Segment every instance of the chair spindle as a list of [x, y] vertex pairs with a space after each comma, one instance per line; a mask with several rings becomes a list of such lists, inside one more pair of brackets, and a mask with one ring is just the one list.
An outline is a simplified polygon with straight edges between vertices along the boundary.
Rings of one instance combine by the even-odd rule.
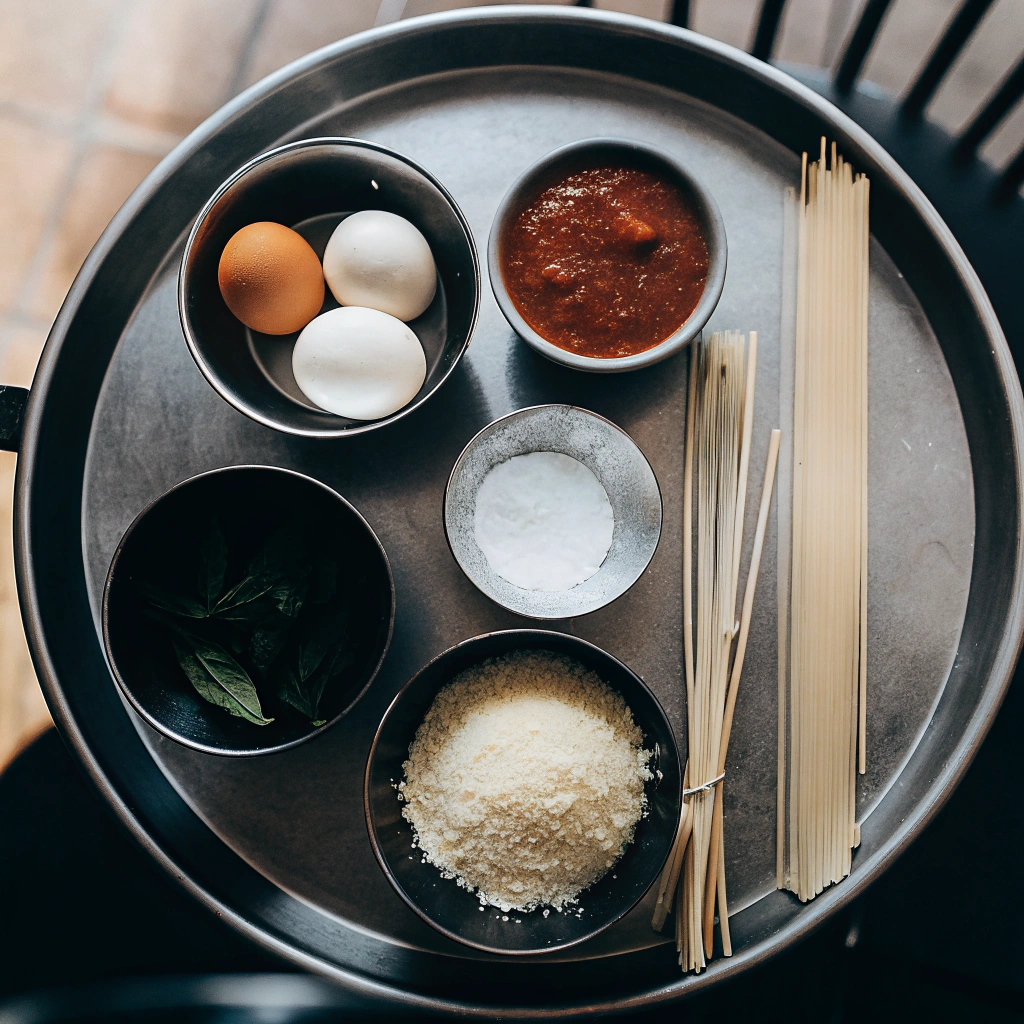
[[957, 154], [962, 158], [973, 155], [979, 147], [1024, 93], [1024, 57], [1004, 80], [982, 109], [962, 134], [957, 144]]
[[901, 108], [904, 115], [911, 117], [919, 116], [979, 23], [990, 7], [994, 0], [965, 0], [930, 56], [923, 70], [908, 93]]
[[751, 53], [756, 58], [766, 61], [770, 61], [785, 5], [787, 0], [763, 0]]
[[836, 89], [841, 93], [849, 92], [857, 78], [892, 0], [868, 0], [841, 59], [835, 80]]
[[669, 18], [669, 22], [677, 27], [689, 28], [690, 4], [690, 0], [673, 0], [670, 11]]

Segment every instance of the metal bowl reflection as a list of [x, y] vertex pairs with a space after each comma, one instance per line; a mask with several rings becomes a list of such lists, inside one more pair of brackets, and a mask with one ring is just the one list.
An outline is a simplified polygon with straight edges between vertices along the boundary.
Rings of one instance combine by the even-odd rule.
[[[565, 619], [595, 611], [624, 594], [645, 572], [658, 546], [662, 521], [662, 501], [657, 479], [643, 452], [625, 432], [602, 416], [575, 406], [555, 404], [520, 409], [489, 424], [470, 441], [453, 467], [446, 490], [444, 509], [445, 531], [451, 551], [466, 575], [485, 595], [508, 610], [535, 619]], [[579, 461], [593, 472], [607, 493], [615, 521], [611, 546], [602, 565], [593, 576], [569, 590], [554, 592], [525, 590], [498, 576], [476, 541], [474, 524], [477, 491], [492, 468], [514, 457], [538, 451], [559, 452]]]
[[[550, 952], [580, 943], [606, 929], [636, 905], [657, 879], [672, 846], [681, 807], [681, 768], [672, 729], [657, 698], [629, 668], [603, 650], [575, 636], [527, 628], [486, 634], [465, 641], [439, 655], [408, 682], [392, 702], [376, 733], [367, 764], [364, 787], [364, 804], [369, 834], [377, 860], [396, 891], [417, 914], [444, 935], [475, 948], [494, 953], [520, 955]], [[414, 833], [404, 815], [394, 786], [403, 776], [410, 743], [439, 690], [460, 672], [488, 658], [524, 649], [549, 651], [571, 657], [593, 671], [624, 699], [644, 737], [644, 748], [653, 751], [653, 779], [646, 784], [647, 811], [636, 827], [634, 839], [611, 870], [581, 894], [578, 907], [568, 912], [508, 912], [482, 907], [477, 896], [449, 879], [412, 848]]]

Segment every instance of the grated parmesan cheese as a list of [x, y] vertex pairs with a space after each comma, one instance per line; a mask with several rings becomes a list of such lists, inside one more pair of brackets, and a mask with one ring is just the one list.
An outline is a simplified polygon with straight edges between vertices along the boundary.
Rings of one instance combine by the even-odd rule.
[[410, 747], [399, 792], [422, 854], [446, 876], [478, 894], [482, 904], [524, 911], [547, 905], [560, 910], [610, 869], [630, 842], [645, 806], [644, 783], [653, 777], [647, 766], [652, 752], [642, 749], [642, 735], [624, 701], [594, 673], [570, 658], [544, 651], [522, 651], [484, 662], [459, 674], [438, 693]]

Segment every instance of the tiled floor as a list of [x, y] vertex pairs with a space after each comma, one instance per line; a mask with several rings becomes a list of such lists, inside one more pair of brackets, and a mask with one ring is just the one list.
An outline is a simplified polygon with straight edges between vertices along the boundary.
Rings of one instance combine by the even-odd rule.
[[[471, 4], [451, 0], [66, 0], [0, 0], [0, 331], [0, 382], [28, 386], [49, 326], [85, 256], [111, 217], [139, 182], [180, 139], [237, 92], [291, 60], [332, 41], [383, 22]], [[0, 766], [48, 721], [31, 669], [17, 611], [12, 569], [10, 511], [15, 456], [2, 454], [0, 466]], [[997, 0], [928, 113], [951, 129], [960, 126], [1024, 50], [1024, 0]], [[867, 77], [893, 91], [903, 90], [956, 7], [958, 0], [896, 0], [866, 67]], [[831, 63], [864, 0], [790, 0], [776, 51], [778, 59], [814, 65]], [[696, 30], [747, 48], [761, 0], [692, 0], [692, 24]], [[1024, 137], [1023, 104], [984, 150], [993, 163], [1005, 163]], [[665, 19], [669, 0], [599, 0], [594, 6]]]

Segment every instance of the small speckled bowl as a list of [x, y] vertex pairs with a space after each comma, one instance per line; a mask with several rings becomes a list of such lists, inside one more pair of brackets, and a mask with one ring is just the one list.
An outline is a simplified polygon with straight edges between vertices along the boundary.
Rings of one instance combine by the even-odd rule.
[[[659, 543], [662, 520], [662, 501], [657, 479], [646, 457], [630, 437], [610, 421], [588, 410], [568, 405], [554, 404], [521, 409], [491, 423], [471, 440], [454, 465], [445, 493], [444, 520], [447, 539], [454, 557], [471, 581], [488, 597], [510, 611], [535, 619], [563, 619], [593, 612], [624, 594], [645, 571]], [[600, 569], [587, 580], [566, 591], [548, 592], [525, 590], [506, 581], [493, 570], [475, 538], [475, 501], [481, 482], [492, 468], [514, 457], [539, 451], [559, 452], [577, 460], [593, 472], [606, 491], [615, 520], [611, 547]]]

